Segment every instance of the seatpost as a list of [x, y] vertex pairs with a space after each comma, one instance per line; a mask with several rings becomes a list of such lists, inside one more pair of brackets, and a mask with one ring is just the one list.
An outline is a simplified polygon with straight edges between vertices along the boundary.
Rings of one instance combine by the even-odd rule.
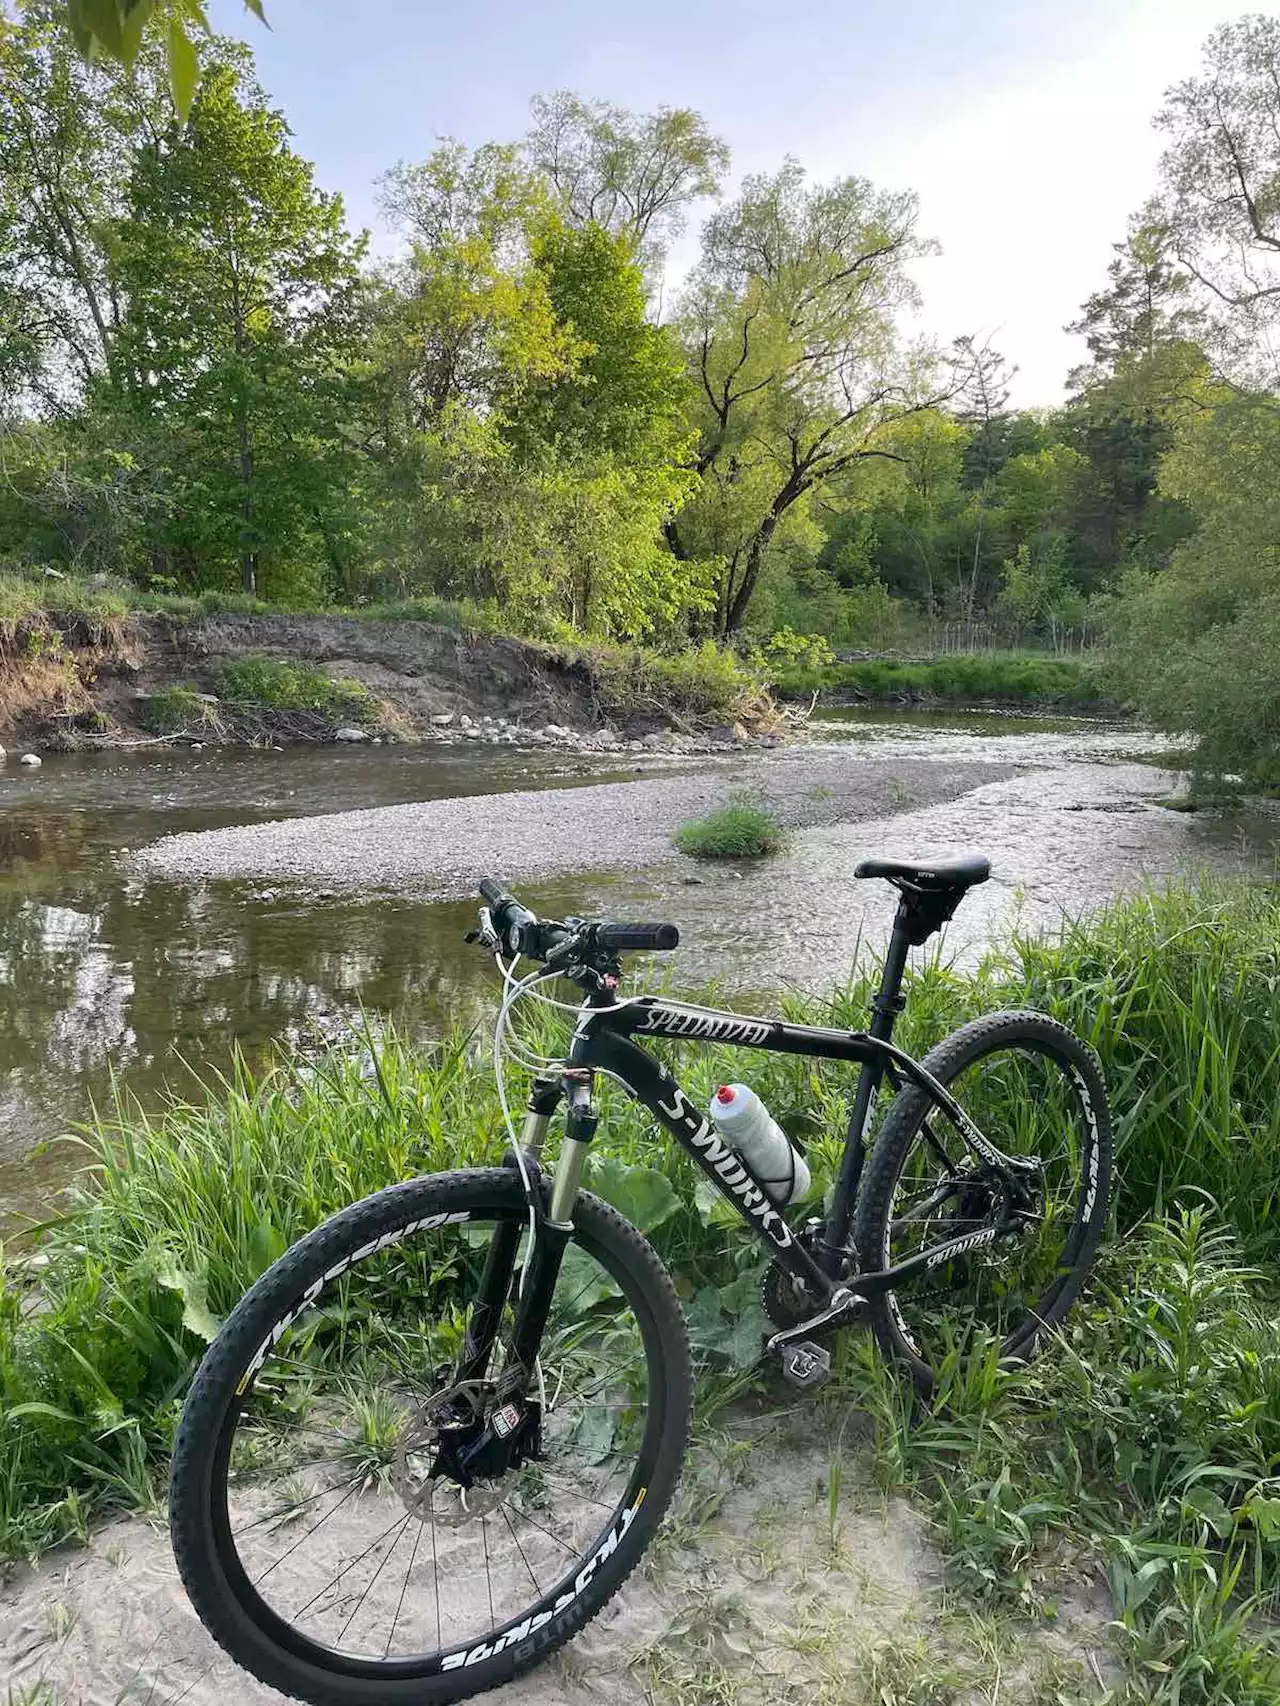
[[910, 944], [907, 903], [904, 897], [899, 903], [883, 968], [881, 982], [871, 1005], [873, 1016], [869, 1034], [881, 1040], [889, 1040], [897, 1017], [905, 1005], [901, 990]]
[[[870, 1113], [884, 1073], [883, 1061], [878, 1057], [865, 1062], [861, 1070], [830, 1215], [814, 1255], [820, 1267], [833, 1278], [841, 1276], [866, 1149], [865, 1137]], [[872, 1002], [872, 1020], [868, 1034], [880, 1040], [890, 1040], [896, 1019], [905, 1004], [901, 989], [910, 945], [907, 901], [903, 896], [897, 910], [879, 986]]]

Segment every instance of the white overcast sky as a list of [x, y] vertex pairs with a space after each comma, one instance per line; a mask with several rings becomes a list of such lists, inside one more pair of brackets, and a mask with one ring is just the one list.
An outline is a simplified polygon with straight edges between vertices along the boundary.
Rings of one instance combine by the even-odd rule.
[[1053, 404], [1082, 348], [1061, 329], [1104, 279], [1113, 244], [1154, 186], [1159, 144], [1150, 122], [1166, 86], [1197, 69], [1202, 41], [1216, 25], [1253, 8], [1202, 0], [798, 0], [652, 0], [643, 5], [606, 0], [267, 0], [270, 33], [245, 15], [236, 0], [214, 0], [213, 16], [254, 45], [266, 89], [284, 109], [323, 186], [342, 190], [355, 224], [376, 222], [374, 178], [395, 160], [421, 158], [442, 134], [473, 143], [519, 136], [532, 94], [564, 87], [642, 110], [665, 103], [696, 106], [733, 147], [733, 180], [796, 154], [816, 179], [854, 172], [921, 195], [921, 230], [940, 240], [943, 255], [920, 265], [925, 330], [945, 339], [966, 331], [987, 338], [1019, 366], [1014, 401], [1026, 406]]

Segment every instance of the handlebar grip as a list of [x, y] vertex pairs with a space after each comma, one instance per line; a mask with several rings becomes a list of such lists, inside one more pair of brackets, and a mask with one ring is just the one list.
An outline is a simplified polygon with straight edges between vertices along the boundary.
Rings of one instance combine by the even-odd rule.
[[596, 928], [595, 939], [600, 947], [612, 951], [671, 951], [679, 945], [679, 929], [674, 923], [605, 923]]
[[478, 883], [478, 891], [488, 904], [492, 911], [515, 903], [515, 898], [494, 879], [481, 878]]

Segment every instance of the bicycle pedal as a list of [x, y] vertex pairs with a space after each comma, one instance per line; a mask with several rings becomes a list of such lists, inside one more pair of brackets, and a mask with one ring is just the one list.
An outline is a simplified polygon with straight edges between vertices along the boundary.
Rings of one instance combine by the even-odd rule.
[[805, 1341], [785, 1346], [782, 1352], [782, 1366], [784, 1377], [792, 1384], [801, 1388], [812, 1388], [822, 1385], [829, 1378], [831, 1370], [831, 1356], [827, 1349], [810, 1341]]

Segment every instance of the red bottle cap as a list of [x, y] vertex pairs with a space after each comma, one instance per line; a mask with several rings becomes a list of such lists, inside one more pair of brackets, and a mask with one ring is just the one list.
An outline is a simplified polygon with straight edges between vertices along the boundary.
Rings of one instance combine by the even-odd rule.
[[722, 1104], [727, 1104], [733, 1102], [736, 1098], [736, 1093], [733, 1087], [729, 1085], [721, 1085], [716, 1092], [716, 1101]]

